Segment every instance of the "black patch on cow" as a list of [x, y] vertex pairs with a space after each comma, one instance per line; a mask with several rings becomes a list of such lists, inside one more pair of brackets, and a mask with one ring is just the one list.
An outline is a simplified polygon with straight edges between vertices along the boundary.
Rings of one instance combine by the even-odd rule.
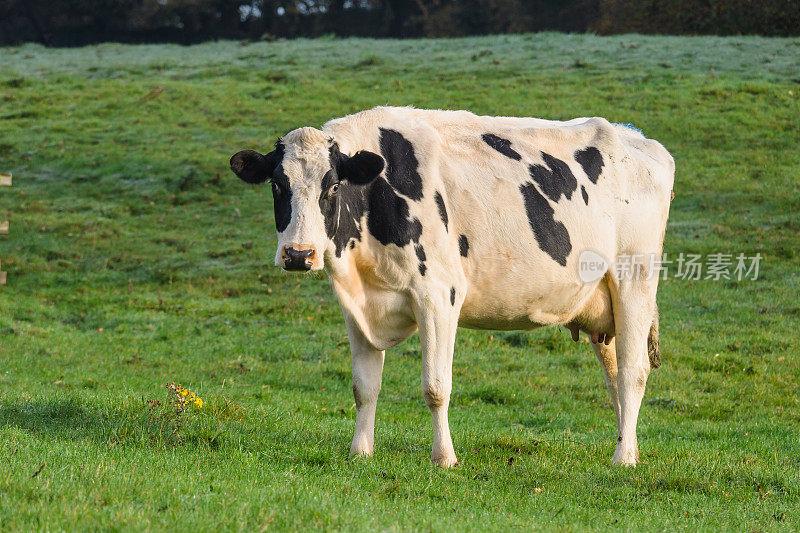
[[424, 247], [420, 244], [416, 244], [415, 247], [415, 251], [416, 255], [420, 262], [425, 262], [426, 260], [426, 255], [424, 249]]
[[361, 222], [363, 215], [367, 213], [367, 229], [382, 245], [394, 244], [401, 247], [413, 242], [418, 242], [422, 232], [422, 225], [417, 218], [409, 216], [408, 202], [396, 194], [390, 185], [381, 177], [364, 186], [351, 184], [346, 181], [339, 181], [339, 192], [332, 196], [328, 194], [333, 183], [331, 173], [327, 173], [325, 179], [319, 202], [325, 221], [326, 233], [336, 246], [336, 256], [339, 257], [349, 241], [352, 249], [354, 241], [361, 241]]
[[[331, 147], [329, 153], [331, 168], [324, 176], [322, 180], [319, 204], [325, 223], [326, 234], [335, 243], [335, 256], [340, 257], [343, 250], [350, 244], [351, 249], [355, 246], [355, 242], [361, 240], [361, 219], [367, 208], [366, 187], [340, 178], [338, 171], [342, 166], [347, 157], [339, 151], [338, 146], [334, 143]], [[338, 190], [334, 191], [333, 185], [337, 185]]]
[[409, 217], [409, 209], [407, 201], [395, 193], [393, 189], [385, 179], [379, 178], [370, 184], [367, 199], [369, 207], [367, 222], [369, 232], [383, 245], [394, 244], [399, 247], [405, 246], [410, 242], [418, 242], [422, 232], [422, 225], [418, 219]]
[[439, 212], [440, 217], [445, 225], [445, 229], [448, 230], [448, 216], [444, 202], [444, 201], [440, 193], [436, 191], [434, 196]]
[[467, 258], [469, 247], [469, 243], [466, 235], [462, 234], [459, 237], [459, 243], [460, 255]]
[[520, 186], [520, 190], [523, 196], [528, 219], [539, 247], [562, 266], [566, 266], [566, 259], [572, 248], [568, 231], [564, 225], [554, 219], [554, 210], [544, 196], [538, 191], [533, 183], [528, 183]]
[[588, 194], [585, 187], [582, 184], [581, 189], [581, 191], [583, 199], [586, 205], [588, 205], [588, 201], [589, 199]]
[[[382, 176], [364, 184], [352, 183], [346, 175], [339, 176], [339, 171], [346, 172], [348, 156], [341, 153], [335, 143], [330, 150], [331, 169], [323, 177], [319, 205], [325, 220], [326, 233], [336, 246], [336, 254], [337, 258], [350, 242], [351, 249], [356, 241], [360, 241], [362, 232], [361, 221], [366, 212], [367, 218], [367, 229], [383, 246], [392, 243], [400, 247], [404, 246], [411, 242], [417, 242], [422, 232], [422, 225], [418, 219], [409, 216], [408, 202], [397, 194]], [[338, 191], [333, 193], [331, 188], [338, 183]], [[373, 170], [378, 166], [372, 165]]]
[[420, 274], [424, 276], [427, 268], [425, 264], [426, 259], [426, 255], [423, 246], [420, 244], [416, 244], [414, 248], [415, 248], [415, 252], [417, 257], [419, 261], [419, 268]]
[[577, 189], [577, 180], [567, 165], [562, 161], [546, 153], [542, 152], [543, 159], [549, 169], [543, 166], [534, 164], [529, 166], [529, 173], [532, 178], [539, 186], [543, 193], [549, 197], [552, 201], [557, 202], [563, 194], [567, 199], [571, 199], [572, 193]]
[[[400, 248], [412, 242], [418, 243], [423, 227], [418, 218], [411, 217], [407, 200], [398, 194], [383, 176], [369, 180], [368, 175], [380, 169], [381, 156], [359, 151], [353, 158], [341, 153], [335, 142], [330, 149], [331, 168], [322, 179], [319, 205], [325, 221], [326, 234], [334, 242], [338, 258], [348, 245], [352, 249], [362, 237], [362, 219], [366, 213], [367, 230], [383, 245], [394, 244]], [[355, 180], [353, 166], [356, 162], [361, 172]], [[289, 207], [286, 225], [292, 215]], [[391, 148], [394, 158], [399, 150]], [[392, 148], [395, 144], [393, 140], [386, 143]], [[393, 133], [388, 133], [387, 138], [394, 139]], [[420, 180], [419, 192], [421, 190], [421, 179], [417, 173], [416, 178]], [[398, 165], [394, 165], [395, 178]], [[416, 158], [412, 166], [416, 168]]]
[[291, 204], [292, 191], [289, 185], [289, 180], [283, 169], [283, 166], [281, 162], [274, 171], [270, 180], [273, 196], [273, 201], [276, 229], [279, 233], [285, 231], [291, 220], [292, 211]]
[[[335, 170], [331, 169], [323, 176], [319, 204], [325, 223], [326, 233], [336, 246], [335, 255], [339, 258], [343, 250], [350, 244], [351, 248], [361, 239], [361, 217], [366, 209], [365, 187], [339, 180]], [[332, 188], [334, 184], [338, 184], [338, 191], [333, 192]]]
[[575, 160], [579, 163], [592, 183], [596, 184], [599, 179], [604, 163], [603, 157], [600, 151], [594, 147], [588, 147], [588, 148], [581, 150], [575, 152], [574, 156]]
[[517, 161], [521, 161], [521, 155], [513, 149], [511, 147], [511, 141], [500, 137], [490, 133], [482, 134], [483, 141], [498, 152], [508, 157]]
[[451, 306], [454, 306], [455, 302], [456, 291], [454, 287], [451, 287], [450, 296]]
[[420, 200], [422, 196], [422, 179], [418, 171], [419, 164], [412, 144], [401, 133], [390, 129], [380, 128], [380, 149], [386, 164], [386, 178], [395, 190], [413, 200]]

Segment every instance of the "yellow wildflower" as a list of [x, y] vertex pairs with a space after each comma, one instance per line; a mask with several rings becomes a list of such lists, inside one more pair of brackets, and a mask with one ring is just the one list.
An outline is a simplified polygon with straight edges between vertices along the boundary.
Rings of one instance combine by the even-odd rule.
[[183, 412], [188, 406], [188, 404], [191, 404], [198, 408], [203, 407], [203, 401], [193, 392], [189, 389], [184, 387], [179, 384], [175, 384], [175, 382], [171, 382], [166, 386], [168, 390], [172, 391], [175, 396], [174, 401], [175, 407], [179, 413]]

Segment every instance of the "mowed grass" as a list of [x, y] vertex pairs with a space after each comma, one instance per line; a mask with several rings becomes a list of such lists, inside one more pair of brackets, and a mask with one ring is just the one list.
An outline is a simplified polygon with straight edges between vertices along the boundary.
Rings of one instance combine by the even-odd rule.
[[[0, 289], [0, 529], [295, 529], [482, 530], [490, 529], [793, 530], [800, 528], [800, 400], [798, 395], [800, 302], [800, 39], [621, 37], [543, 34], [430, 41], [317, 40], [251, 44], [224, 42], [189, 47], [109, 45], [57, 51], [31, 46], [0, 49], [0, 172], [14, 172], [14, 187], [0, 189], [0, 220], [10, 219], [10, 235], [0, 237], [0, 259], [9, 283]], [[588, 343], [573, 344], [563, 328], [523, 333], [460, 330], [456, 346], [451, 425], [460, 466], [446, 471], [430, 465], [431, 421], [419, 389], [420, 355], [416, 337], [387, 353], [373, 459], [348, 459], [354, 420], [346, 331], [334, 296], [324, 276], [290, 275], [272, 266], [276, 241], [269, 189], [245, 186], [226, 169], [229, 155], [248, 146], [266, 151], [281, 133], [379, 104], [406, 105], [558, 119], [597, 115], [638, 126], [673, 152], [678, 168], [666, 252], [762, 254], [758, 281], [666, 280], [659, 289], [663, 367], [651, 374], [638, 426], [643, 463], [635, 469], [610, 466], [617, 431], [599, 366]], [[175, 416], [164, 403], [171, 380], [189, 387], [205, 400], [204, 408]]]

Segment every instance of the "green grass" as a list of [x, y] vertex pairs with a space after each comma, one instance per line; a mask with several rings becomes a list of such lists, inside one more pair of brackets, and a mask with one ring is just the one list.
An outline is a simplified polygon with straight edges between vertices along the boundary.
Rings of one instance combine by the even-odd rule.
[[[224, 42], [189, 47], [107, 45], [57, 51], [34, 46], [0, 49], [0, 171], [14, 172], [14, 187], [0, 190], [0, 219], [10, 219], [11, 234], [0, 238], [0, 260], [9, 277], [0, 297], [0, 529], [276, 529], [309, 527], [355, 529], [468, 529], [795, 530], [800, 528], [800, 411], [798, 326], [800, 322], [800, 39], [647, 37], [541, 34], [431, 41], [318, 40], [247, 44]], [[246, 187], [227, 171], [227, 157], [244, 147], [268, 148], [284, 131], [380, 104], [410, 105], [559, 119], [597, 115], [637, 125], [672, 151], [678, 167], [666, 252], [763, 254], [759, 281], [728, 282], [667, 280], [659, 293], [664, 366], [651, 375], [638, 429], [643, 462], [636, 470], [611, 467], [615, 425], [598, 363], [587, 344], [573, 344], [565, 330], [507, 333], [460, 330], [456, 347], [451, 425], [460, 466], [446, 471], [430, 466], [431, 422], [419, 389], [420, 357], [417, 337], [389, 351], [378, 413], [375, 458], [350, 460], [347, 453], [354, 423], [347, 338], [335, 297], [323, 276], [292, 276], [271, 266], [276, 240], [268, 189]], [[178, 417], [148, 401], [166, 401], [165, 383], [175, 380], [198, 392], [207, 405]]]

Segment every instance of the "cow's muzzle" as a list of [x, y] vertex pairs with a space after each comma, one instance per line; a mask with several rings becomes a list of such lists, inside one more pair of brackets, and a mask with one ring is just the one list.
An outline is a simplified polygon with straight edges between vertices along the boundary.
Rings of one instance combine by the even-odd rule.
[[283, 268], [288, 271], [307, 271], [312, 268], [316, 259], [316, 252], [313, 247], [306, 245], [292, 243], [284, 246], [282, 250], [281, 257], [283, 264]]

